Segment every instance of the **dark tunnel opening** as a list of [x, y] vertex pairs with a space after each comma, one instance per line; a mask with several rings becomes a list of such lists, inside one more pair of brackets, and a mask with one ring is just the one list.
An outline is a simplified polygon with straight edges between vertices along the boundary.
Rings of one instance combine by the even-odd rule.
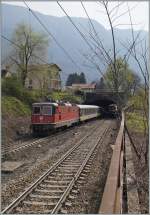
[[112, 100], [110, 100], [104, 99], [106, 100], [102, 99], [104, 100], [94, 100], [91, 102], [85, 102], [85, 104], [90, 105], [96, 105], [103, 108], [107, 108], [108, 106], [112, 104], [116, 104], [117, 103]]
[[107, 118], [112, 116], [112, 114], [111, 114], [109, 109], [110, 105], [117, 105], [115, 101], [108, 99], [110, 100], [106, 99], [101, 99], [103, 100], [94, 100], [91, 102], [85, 102], [85, 104], [90, 105], [95, 105], [100, 107], [101, 109], [100, 108], [102, 116], [103, 117]]

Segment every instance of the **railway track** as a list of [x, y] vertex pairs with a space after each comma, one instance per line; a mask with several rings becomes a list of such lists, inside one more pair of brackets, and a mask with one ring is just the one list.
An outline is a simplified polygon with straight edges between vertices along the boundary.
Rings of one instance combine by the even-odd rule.
[[28, 140], [20, 143], [19, 142], [17, 146], [11, 145], [13, 144], [3, 147], [2, 145], [1, 150], [1, 154], [2, 158], [5, 158], [5, 156], [9, 155], [9, 154], [18, 152], [25, 149], [26, 148], [27, 148], [40, 143], [44, 143], [56, 137], [56, 133], [57, 135], [57, 137], [66, 135], [66, 133], [68, 130], [71, 131], [75, 128], [74, 127], [70, 127], [66, 129], [64, 133], [64, 131], [56, 131], [56, 132], [52, 134], [47, 137], [41, 138], [35, 138], [31, 140]]
[[1, 153], [3, 159], [6, 155], [7, 155], [11, 153], [17, 152], [22, 150], [26, 148], [34, 145], [45, 141], [49, 139], [51, 137], [46, 137], [44, 138], [37, 138], [31, 141], [27, 141], [23, 142], [20, 144], [17, 145], [19, 146], [12, 146], [2, 147], [2, 151]]
[[74, 199], [77, 192], [76, 186], [79, 188], [84, 182], [90, 167], [93, 159], [97, 151], [105, 136], [109, 129], [109, 122], [104, 120], [103, 126], [99, 127], [95, 127], [89, 134], [85, 136], [58, 161], [46, 172], [33, 184], [13, 202], [5, 209], [1, 212], [3, 213], [50, 213], [54, 214], [59, 212], [63, 212], [63, 207], [68, 207], [72, 205], [71, 201]]

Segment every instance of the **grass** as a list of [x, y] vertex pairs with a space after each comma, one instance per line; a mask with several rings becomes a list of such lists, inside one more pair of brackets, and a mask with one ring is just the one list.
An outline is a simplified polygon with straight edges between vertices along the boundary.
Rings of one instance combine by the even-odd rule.
[[24, 104], [23, 102], [18, 99], [14, 97], [8, 96], [3, 96], [1, 101], [2, 113], [5, 117], [6, 115], [21, 116], [29, 116], [31, 112], [31, 111], [28, 105]]
[[140, 113], [136, 112], [132, 112], [134, 113], [126, 113], [126, 120], [128, 128], [133, 130], [134, 131], [139, 133], [143, 133], [145, 129], [146, 121], [145, 123], [145, 118], [143, 118], [143, 117]]

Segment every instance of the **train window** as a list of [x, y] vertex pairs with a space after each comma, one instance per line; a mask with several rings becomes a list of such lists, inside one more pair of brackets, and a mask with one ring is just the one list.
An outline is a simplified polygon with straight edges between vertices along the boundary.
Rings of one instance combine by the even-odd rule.
[[42, 106], [42, 114], [47, 115], [52, 115], [52, 107], [50, 106]]
[[34, 107], [33, 108], [33, 114], [40, 114], [40, 107], [36, 106]]

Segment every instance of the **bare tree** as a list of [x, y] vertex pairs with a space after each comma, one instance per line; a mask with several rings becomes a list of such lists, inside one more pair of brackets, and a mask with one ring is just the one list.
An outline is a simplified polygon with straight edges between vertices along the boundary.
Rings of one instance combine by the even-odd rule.
[[20, 73], [20, 77], [23, 85], [24, 87], [25, 83], [29, 70], [28, 72], [28, 65], [36, 59], [37, 57], [36, 55], [42, 54], [46, 49], [46, 45], [48, 44], [48, 40], [47, 39], [43, 33], [38, 33], [32, 30], [31, 27], [24, 24], [19, 24], [14, 32], [12, 40], [14, 43], [15, 44], [14, 49], [14, 53], [11, 57], [11, 59], [17, 66]]
[[[124, 5], [124, 2], [119, 2], [119, 0], [113, 8], [109, 8], [109, 2], [106, 0], [107, 1], [102, 0], [104, 1], [100, 1], [97, 3], [103, 7], [103, 11], [100, 12], [107, 16], [111, 31], [112, 45], [112, 47], [107, 48], [106, 44], [104, 44], [104, 43], [97, 32], [92, 21], [89, 16], [85, 6], [83, 2], [81, 0], [81, 4], [88, 18], [89, 22], [91, 26], [90, 30], [88, 33], [91, 39], [90, 41], [92, 46], [94, 50], [94, 52], [92, 52], [91, 56], [85, 55], [84, 56], [88, 61], [94, 65], [96, 69], [100, 72], [101, 76], [104, 78], [107, 85], [111, 90], [116, 92], [117, 96], [118, 103], [119, 107], [122, 101], [119, 95], [119, 86], [120, 86], [119, 82], [120, 76], [119, 78], [120, 73], [119, 69], [117, 66], [117, 60], [120, 56], [119, 55], [120, 50], [117, 50], [117, 47], [116, 42], [118, 39], [115, 35], [115, 27], [121, 25], [122, 25], [122, 22], [121, 24], [117, 22], [121, 16], [123, 16], [128, 13], [129, 13], [128, 9], [121, 14], [117, 14], [121, 6]], [[105, 68], [110, 66], [111, 64], [111, 69], [112, 81], [110, 85], [106, 79], [104, 73], [100, 67], [99, 61]], [[123, 59], [125, 64], [127, 61], [127, 56], [128, 58], [130, 53], [128, 50]], [[125, 73], [129, 72], [124, 68], [124, 73]], [[133, 44], [130, 48], [130, 52], [133, 48]], [[125, 25], [130, 25], [130, 23], [128, 24], [124, 24]], [[135, 5], [134, 7], [130, 10], [134, 9]]]

